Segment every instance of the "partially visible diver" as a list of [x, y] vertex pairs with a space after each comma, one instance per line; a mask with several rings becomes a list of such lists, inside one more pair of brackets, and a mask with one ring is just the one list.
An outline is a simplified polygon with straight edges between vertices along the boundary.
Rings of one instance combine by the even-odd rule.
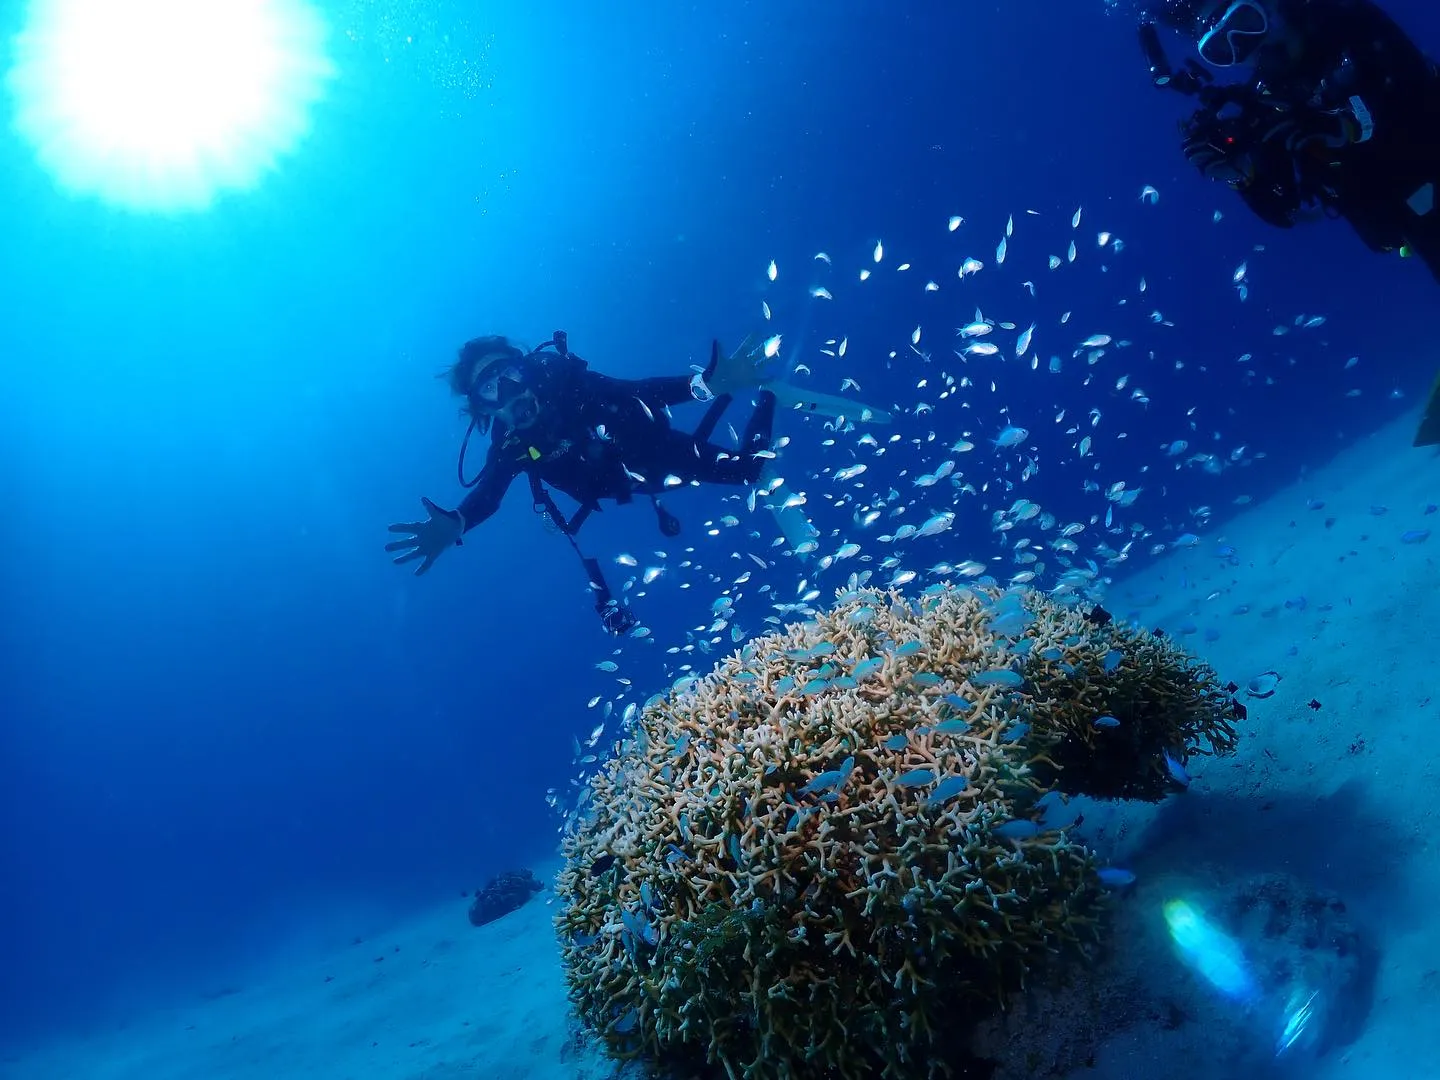
[[[528, 477], [534, 511], [567, 538], [584, 565], [602, 622], [612, 634], [625, 634], [637, 627], [636, 616], [612, 594], [596, 560], [582, 554], [575, 533], [603, 499], [625, 505], [641, 494], [651, 499], [663, 535], [678, 536], [682, 523], [659, 502], [662, 493], [681, 484], [755, 485], [768, 461], [778, 391], [789, 405], [821, 411], [855, 405], [819, 395], [804, 395], [765, 374], [748, 342], [726, 357], [715, 342], [707, 368], [697, 374], [626, 381], [593, 371], [569, 349], [566, 333], [557, 330], [551, 340], [528, 353], [501, 335], [468, 340], [445, 376], [452, 392], [464, 399], [470, 425], [460, 450], [457, 472], [461, 484], [471, 490], [457, 509], [449, 511], [422, 497], [427, 520], [390, 524], [389, 530], [403, 537], [385, 545], [397, 564], [420, 560], [415, 574], [424, 574], [447, 549], [460, 544], [465, 533], [495, 513], [511, 483], [523, 472]], [[710, 440], [733, 395], [753, 390], [757, 402], [736, 449], [727, 449]], [[670, 426], [668, 408], [697, 400], [711, 404], [696, 431], [685, 433]], [[465, 458], [471, 436], [477, 432], [492, 436], [485, 463], [474, 478], [465, 477]], [[556, 505], [547, 484], [577, 500], [578, 510], [568, 519]]]
[[[1435, 197], [1440, 180], [1440, 69], [1373, 0], [1150, 0], [1141, 19], [1140, 40], [1155, 85], [1195, 98], [1200, 106], [1181, 125], [1184, 155], [1206, 176], [1229, 184], [1257, 217], [1284, 229], [1306, 220], [1343, 217], [1370, 250], [1417, 257], [1440, 281], [1440, 208]], [[1168, 61], [1156, 25], [1178, 31], [1192, 42], [1198, 59], [1189, 57], [1178, 70]], [[1440, 444], [1440, 385], [1437, 381], [1415, 445]], [[1216, 82], [1219, 72], [1232, 81]]]

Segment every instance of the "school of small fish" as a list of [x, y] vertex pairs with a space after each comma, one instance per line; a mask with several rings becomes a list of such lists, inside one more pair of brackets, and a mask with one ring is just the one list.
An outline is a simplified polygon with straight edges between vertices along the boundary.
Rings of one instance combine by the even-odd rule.
[[[922, 591], [974, 580], [1034, 588], [1096, 604], [1110, 575], [1131, 560], [1210, 544], [1205, 535], [1215, 511], [1210, 505], [1146, 514], [1178, 470], [1211, 477], [1234, 475], [1264, 458], [1263, 432], [1228, 432], [1224, 410], [1189, 407], [1163, 442], [1131, 439], [1126, 422], [1148, 416], [1152, 401], [1139, 381], [1158, 366], [1200, 367], [1163, 312], [1152, 305], [1150, 281], [1127, 265], [1125, 240], [1107, 229], [1083, 236], [1084, 208], [1058, 220], [1033, 209], [1010, 215], [988, 242], [964, 215], [950, 214], [941, 230], [954, 261], [917, 271], [911, 284], [922, 319], [907, 318], [887, 344], [875, 344], [874, 328], [846, 324], [847, 301], [881, 273], [908, 274], [919, 264], [896, 259], [879, 238], [848, 261], [826, 252], [765, 263], [761, 316], [769, 329], [758, 350], [801, 390], [854, 401], [853, 415], [784, 414], [760, 484], [743, 493], [708, 491], [721, 510], [688, 530], [680, 548], [618, 553], [612, 561], [628, 575], [616, 590], [643, 615], [652, 590], [696, 617], [684, 639], [662, 644], [643, 627], [594, 667], [615, 685], [589, 699], [602, 718], [586, 742], [575, 741], [577, 807], [601, 737], [620, 738], [639, 714], [628, 664], [659, 654], [670, 690], [682, 689], [755, 633], [812, 616], [840, 589], [869, 584]], [[1065, 305], [1066, 279], [1091, 268], [1112, 297], [1112, 327], [1090, 313], [1082, 321]], [[1321, 333], [1325, 317], [1305, 312], [1276, 327], [1274, 337]], [[1223, 282], [1245, 300], [1254, 281], [1253, 254]], [[1092, 721], [1098, 737], [1124, 738], [1120, 720], [1103, 714]], [[1015, 672], [976, 672], [974, 685], [1008, 688]], [[782, 328], [807, 303], [804, 325], [827, 329], [788, 337]], [[848, 767], [811, 781], [815, 793], [842, 787]], [[1167, 756], [1165, 767], [1179, 787], [1191, 782], [1181, 762]], [[1250, 382], [1262, 381], [1255, 353], [1237, 359]], [[1120, 870], [1101, 874], [1108, 887], [1125, 887], [1134, 877]], [[1417, 528], [1396, 536], [1402, 544], [1424, 544], [1430, 530]], [[1141, 207], [1156, 207], [1161, 193], [1148, 184], [1140, 192]], [[929, 794], [940, 800], [959, 793], [952, 783]], [[547, 798], [558, 811], [568, 809], [557, 788]], [[858, 681], [874, 673], [861, 663], [848, 675]], [[1033, 822], [1009, 822], [1017, 839]], [[784, 519], [804, 524], [797, 530], [776, 528]], [[897, 785], [930, 783], [908, 774]], [[983, 245], [989, 262], [965, 250]], [[1217, 558], [1236, 557], [1222, 543]], [[882, 409], [892, 422], [872, 422]]]

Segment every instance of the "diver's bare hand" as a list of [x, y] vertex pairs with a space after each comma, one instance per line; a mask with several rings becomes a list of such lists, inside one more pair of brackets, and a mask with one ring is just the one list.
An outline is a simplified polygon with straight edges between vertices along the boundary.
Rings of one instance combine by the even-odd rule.
[[443, 509], [427, 498], [422, 497], [422, 504], [428, 515], [425, 521], [393, 523], [388, 527], [391, 533], [402, 534], [402, 538], [386, 544], [385, 550], [395, 555], [392, 561], [397, 564], [404, 564], [418, 559], [422, 560], [415, 570], [417, 576], [425, 574], [444, 551], [460, 542], [465, 523], [458, 512]]

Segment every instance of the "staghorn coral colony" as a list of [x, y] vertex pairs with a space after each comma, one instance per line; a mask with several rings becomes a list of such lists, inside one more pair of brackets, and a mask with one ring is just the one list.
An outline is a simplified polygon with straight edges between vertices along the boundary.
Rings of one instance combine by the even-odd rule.
[[1236, 706], [1210, 669], [1167, 641], [1027, 590], [933, 587], [917, 602], [893, 592], [851, 588], [821, 617], [751, 641], [707, 675], [686, 680], [645, 706], [615, 757], [590, 779], [590, 807], [566, 836], [557, 923], [570, 992], [580, 1017], [617, 1057], [750, 1078], [935, 1076], [964, 1060], [967, 1032], [1033, 980], [1058, 977], [1102, 939], [1106, 898], [1092, 853], [1055, 818], [1062, 795], [1158, 799], [1184, 782], [1187, 757], [1233, 750]]

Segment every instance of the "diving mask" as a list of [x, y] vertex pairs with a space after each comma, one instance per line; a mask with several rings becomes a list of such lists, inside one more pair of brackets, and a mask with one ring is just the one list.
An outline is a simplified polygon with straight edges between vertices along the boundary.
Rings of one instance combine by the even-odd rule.
[[539, 402], [534, 393], [526, 385], [525, 373], [519, 364], [500, 363], [481, 366], [467, 396], [474, 414], [502, 424], [512, 429], [522, 429], [534, 423], [539, 414]]
[[519, 366], [514, 364], [490, 363], [481, 365], [477, 371], [468, 393], [471, 401], [483, 410], [487, 411], [497, 406], [506, 394], [505, 383], [509, 382], [518, 387], [524, 384], [524, 378]]
[[1270, 22], [1264, 6], [1254, 0], [1233, 0], [1212, 26], [1201, 35], [1197, 45], [1200, 58], [1212, 67], [1229, 68], [1246, 62], [1263, 42], [1270, 29]]

